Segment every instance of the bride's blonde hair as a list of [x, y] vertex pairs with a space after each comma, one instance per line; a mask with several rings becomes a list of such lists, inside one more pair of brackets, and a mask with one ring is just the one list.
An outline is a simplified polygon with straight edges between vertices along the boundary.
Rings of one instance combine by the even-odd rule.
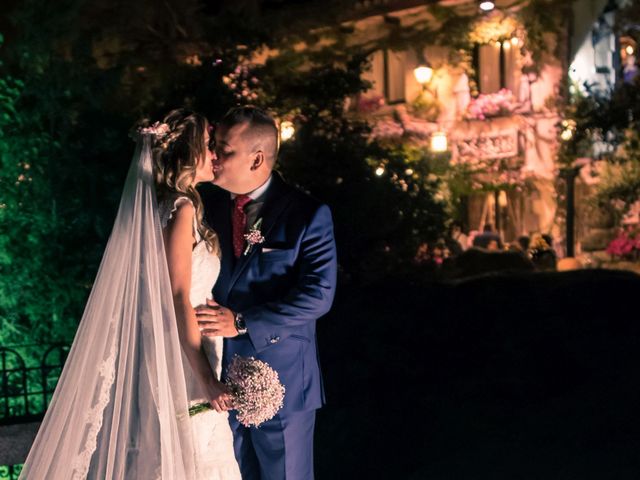
[[200, 114], [186, 109], [175, 109], [168, 113], [161, 123], [168, 125], [167, 133], [156, 140], [153, 150], [153, 155], [156, 187], [159, 200], [178, 195], [185, 196], [191, 200], [194, 206], [197, 231], [204, 240], [209, 250], [220, 255], [219, 241], [216, 233], [203, 223], [203, 203], [194, 183], [198, 163], [205, 157], [208, 146], [205, 142], [205, 134], [209, 126], [207, 119]]

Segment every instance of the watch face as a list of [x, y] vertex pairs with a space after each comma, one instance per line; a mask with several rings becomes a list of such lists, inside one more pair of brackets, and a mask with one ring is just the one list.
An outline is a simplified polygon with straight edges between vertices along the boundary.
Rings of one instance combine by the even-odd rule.
[[243, 334], [246, 333], [246, 326], [244, 320], [239, 316], [237, 316], [235, 320], [235, 327], [239, 334]]

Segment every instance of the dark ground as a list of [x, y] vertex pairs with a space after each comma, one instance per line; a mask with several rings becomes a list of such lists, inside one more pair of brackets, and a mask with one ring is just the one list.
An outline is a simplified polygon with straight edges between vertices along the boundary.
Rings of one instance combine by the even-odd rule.
[[[319, 411], [316, 432], [316, 471], [318, 480], [361, 479], [419, 480], [500, 479], [640, 479], [640, 388], [637, 381], [640, 362], [640, 276], [626, 272], [587, 270], [567, 273], [490, 274], [452, 283], [430, 283], [390, 279], [362, 290], [341, 286], [332, 312], [320, 321], [318, 328], [328, 405]], [[22, 426], [2, 427], [8, 444], [31, 444], [26, 436], [23, 442], [6, 429], [18, 428], [23, 436], [35, 433], [35, 425], [27, 432]], [[18, 463], [23, 454], [6, 448], [2, 446], [4, 463]]]
[[640, 388], [637, 381], [640, 364], [640, 276], [619, 271], [587, 270], [564, 273], [494, 274], [453, 283], [427, 284], [391, 279], [363, 290], [340, 289], [332, 312], [319, 323], [319, 339], [329, 404], [319, 412], [316, 433], [316, 472], [319, 479], [640, 479]]

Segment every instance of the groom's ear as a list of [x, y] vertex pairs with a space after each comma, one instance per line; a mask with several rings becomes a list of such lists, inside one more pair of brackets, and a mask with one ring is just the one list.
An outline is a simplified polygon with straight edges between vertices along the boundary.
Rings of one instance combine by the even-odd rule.
[[253, 161], [251, 166], [251, 170], [257, 170], [265, 161], [265, 156], [263, 151], [262, 150], [258, 150], [254, 155]]

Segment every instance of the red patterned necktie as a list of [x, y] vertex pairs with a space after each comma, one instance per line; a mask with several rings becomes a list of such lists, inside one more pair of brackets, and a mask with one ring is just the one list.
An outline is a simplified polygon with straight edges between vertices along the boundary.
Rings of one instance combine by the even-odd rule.
[[235, 258], [239, 258], [243, 250], [245, 240], [244, 236], [246, 227], [247, 217], [246, 213], [244, 212], [244, 208], [252, 199], [247, 195], [239, 195], [235, 197], [232, 219], [233, 245]]

